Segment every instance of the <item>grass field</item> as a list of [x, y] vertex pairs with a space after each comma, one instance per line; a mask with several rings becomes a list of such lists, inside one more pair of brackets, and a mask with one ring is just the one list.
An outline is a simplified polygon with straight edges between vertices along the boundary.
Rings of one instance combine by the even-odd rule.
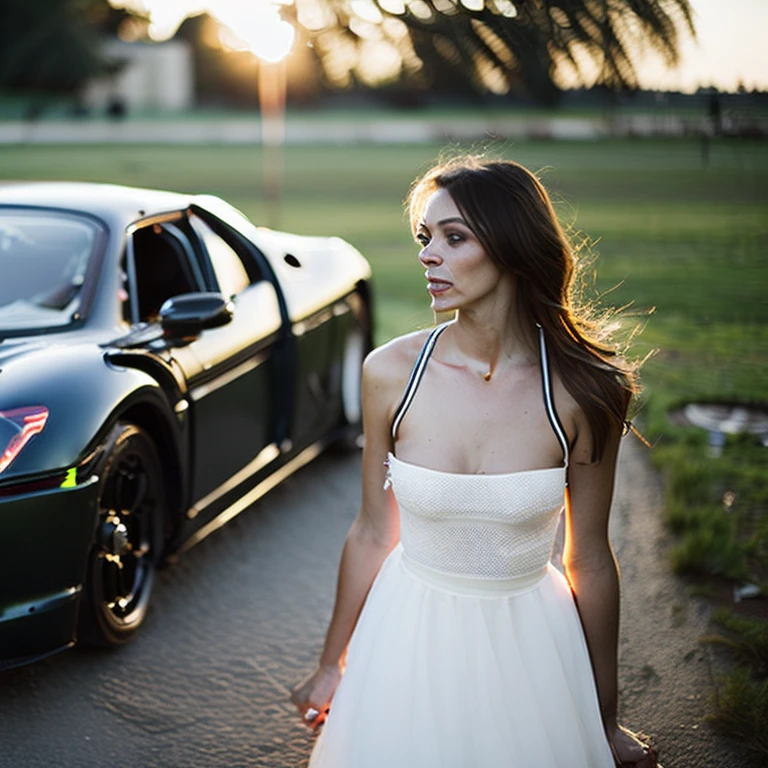
[[[706, 165], [700, 143], [693, 139], [660, 141], [548, 142], [495, 145], [492, 151], [538, 170], [555, 198], [559, 214], [578, 240], [589, 235], [598, 272], [590, 297], [602, 292], [612, 305], [632, 305], [625, 314], [627, 323], [648, 322], [635, 347], [638, 356], [657, 350], [643, 367], [645, 390], [639, 423], [655, 446], [650, 455], [667, 479], [666, 518], [677, 538], [671, 564], [678, 572], [698, 575], [702, 592], [713, 578], [757, 582], [768, 593], [768, 450], [749, 437], [730, 437], [720, 458], [709, 457], [705, 432], [672, 424], [666, 414], [687, 402], [712, 400], [765, 404], [768, 399], [768, 144], [724, 140], [712, 143]], [[412, 178], [442, 151], [438, 146], [289, 147], [284, 150], [285, 175], [279, 227], [299, 233], [341, 235], [355, 244], [371, 261], [375, 274], [377, 341], [432, 323], [421, 269], [403, 215], [402, 202]], [[258, 222], [265, 222], [267, 211], [262, 192], [262, 155], [260, 149], [226, 146], [177, 147], [143, 146], [0, 146], [0, 179], [81, 179], [221, 194]], [[768, 668], [753, 660], [767, 658], [768, 624], [720, 618], [731, 647], [749, 649], [750, 669], [737, 671], [719, 687], [714, 711], [725, 730], [759, 745], [768, 717]], [[768, 747], [752, 747], [765, 758]]]

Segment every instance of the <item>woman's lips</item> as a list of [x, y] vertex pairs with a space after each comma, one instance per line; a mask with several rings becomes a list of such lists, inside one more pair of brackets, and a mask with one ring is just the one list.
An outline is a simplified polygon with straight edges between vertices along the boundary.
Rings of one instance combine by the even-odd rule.
[[428, 291], [432, 296], [437, 295], [445, 292], [451, 288], [452, 284], [449, 282], [437, 279], [428, 279], [427, 283]]

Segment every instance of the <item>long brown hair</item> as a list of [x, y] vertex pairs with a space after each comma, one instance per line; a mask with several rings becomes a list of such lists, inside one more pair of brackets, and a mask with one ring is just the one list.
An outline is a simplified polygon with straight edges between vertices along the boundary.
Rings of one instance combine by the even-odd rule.
[[408, 199], [411, 228], [416, 233], [428, 198], [439, 189], [447, 190], [487, 254], [501, 270], [516, 277], [518, 310], [521, 322], [541, 325], [546, 336], [551, 363], [559, 373], [566, 388], [585, 413], [592, 433], [592, 461], [599, 460], [604, 453], [610, 434], [624, 427], [629, 402], [638, 389], [636, 366], [619, 357], [617, 344], [611, 340], [610, 312], [597, 313], [593, 307], [581, 303], [576, 290], [578, 267], [571, 244], [557, 218], [549, 196], [541, 182], [527, 169], [513, 161], [485, 161], [475, 156], [466, 156], [438, 164], [413, 184]]

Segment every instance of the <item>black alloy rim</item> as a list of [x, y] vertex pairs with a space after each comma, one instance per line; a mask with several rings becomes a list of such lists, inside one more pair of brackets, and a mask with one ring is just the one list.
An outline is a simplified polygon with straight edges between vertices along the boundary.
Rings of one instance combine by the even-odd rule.
[[153, 484], [155, 476], [145, 457], [139, 451], [129, 448], [116, 458], [105, 483], [98, 536], [98, 560], [100, 573], [101, 599], [104, 615], [117, 628], [129, 626], [143, 613], [149, 596], [154, 570], [152, 543], [154, 539], [158, 500]]

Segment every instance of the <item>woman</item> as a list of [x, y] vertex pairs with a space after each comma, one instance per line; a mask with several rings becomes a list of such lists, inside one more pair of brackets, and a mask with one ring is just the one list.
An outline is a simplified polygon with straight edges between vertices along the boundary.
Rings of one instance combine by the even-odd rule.
[[[620, 361], [600, 325], [587, 319], [571, 298], [575, 260], [543, 186], [528, 170], [513, 162], [486, 162], [470, 157], [437, 166], [414, 185], [410, 197], [410, 216], [435, 313], [454, 312], [454, 321], [394, 340], [373, 352], [365, 361], [363, 388], [365, 438], [362, 506], [343, 548], [335, 607], [318, 668], [294, 690], [293, 698], [304, 720], [314, 728], [328, 719], [313, 752], [310, 768], [497, 768], [609, 768], [616, 765], [655, 766], [655, 756], [617, 723], [618, 574], [607, 532], [619, 440], [636, 383], [631, 367]], [[567, 581], [549, 562], [561, 508], [566, 508], [564, 560]]]

